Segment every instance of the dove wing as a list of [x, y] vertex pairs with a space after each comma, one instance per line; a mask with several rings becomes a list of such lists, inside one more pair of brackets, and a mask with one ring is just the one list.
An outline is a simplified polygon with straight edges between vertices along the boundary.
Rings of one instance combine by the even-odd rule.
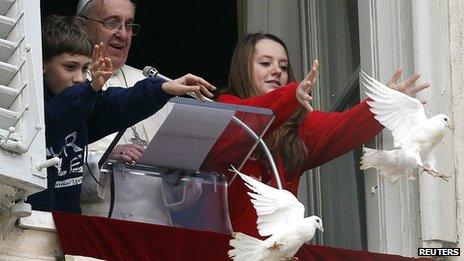
[[258, 231], [261, 236], [270, 236], [275, 232], [281, 230], [282, 226], [285, 226], [293, 224], [299, 220], [304, 218], [305, 207], [292, 193], [286, 190], [280, 190], [264, 184], [253, 178], [235, 170], [245, 182], [245, 185], [253, 192], [249, 192], [250, 197], [258, 217], [257, 223], [258, 227]]
[[401, 92], [391, 89], [380, 82], [361, 71], [361, 83], [367, 88], [366, 93], [371, 100], [366, 101], [370, 107], [371, 112], [375, 115], [375, 119], [390, 130], [394, 139], [394, 147], [401, 147], [406, 146], [421, 126], [427, 119], [424, 108], [420, 101]]

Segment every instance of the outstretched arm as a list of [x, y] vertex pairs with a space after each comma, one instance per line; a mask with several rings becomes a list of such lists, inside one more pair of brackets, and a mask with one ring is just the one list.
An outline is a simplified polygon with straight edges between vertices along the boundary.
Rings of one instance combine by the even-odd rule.
[[181, 95], [192, 91], [209, 95], [203, 91], [216, 88], [201, 78], [191, 75], [187, 75], [178, 79], [168, 82], [158, 78], [148, 78], [137, 82], [134, 87], [128, 88], [111, 87], [106, 90], [101, 92], [88, 119], [89, 133], [89, 137], [91, 141], [97, 140], [113, 132], [124, 129], [148, 117], [156, 112], [164, 106], [170, 98], [176, 95]]
[[[305, 168], [308, 169], [319, 166], [335, 158], [360, 146], [374, 137], [384, 128], [374, 117], [365, 101], [346, 111], [329, 113], [317, 111], [310, 114], [305, 120], [299, 128], [299, 132], [308, 149], [308, 160]], [[414, 85], [421, 75], [415, 74], [409, 77], [403, 82], [397, 83], [402, 73], [402, 69], [397, 69], [389, 81], [388, 86], [411, 96], [424, 89], [429, 87], [429, 83], [425, 83]]]

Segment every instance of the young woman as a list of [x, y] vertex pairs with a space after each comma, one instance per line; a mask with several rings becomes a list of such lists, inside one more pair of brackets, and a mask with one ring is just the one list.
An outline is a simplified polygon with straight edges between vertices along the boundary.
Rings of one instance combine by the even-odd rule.
[[[358, 147], [376, 136], [384, 128], [374, 118], [365, 101], [344, 112], [327, 113], [313, 110], [309, 103], [313, 99], [310, 95], [318, 67], [318, 61], [314, 61], [312, 69], [305, 79], [298, 84], [295, 80], [285, 44], [282, 40], [273, 35], [257, 33], [248, 35], [237, 45], [232, 58], [229, 79], [229, 88], [220, 91], [217, 101], [227, 103], [270, 108], [277, 117], [265, 137], [266, 143], [270, 148], [276, 161], [283, 187], [296, 195], [300, 178], [304, 171], [321, 165], [337, 157]], [[234, 231], [238, 231], [257, 236], [255, 211], [251, 204], [247, 189], [241, 180], [237, 179], [229, 186], [229, 211]], [[258, 149], [242, 168], [241, 172], [251, 175], [267, 183], [275, 185], [270, 169], [264, 156]], [[430, 85], [426, 83], [414, 86], [415, 81], [420, 77], [417, 73], [401, 83], [397, 84], [402, 72], [399, 68], [393, 75], [388, 85], [411, 96]]]

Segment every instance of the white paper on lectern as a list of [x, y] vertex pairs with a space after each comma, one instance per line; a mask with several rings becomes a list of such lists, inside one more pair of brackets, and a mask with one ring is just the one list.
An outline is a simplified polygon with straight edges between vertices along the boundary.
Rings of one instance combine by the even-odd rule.
[[160, 127], [137, 163], [145, 165], [190, 170], [198, 170], [211, 149], [234, 115], [235, 111], [184, 104], [172, 103], [171, 102], [166, 105], [170, 111], [167, 115], [163, 123]]

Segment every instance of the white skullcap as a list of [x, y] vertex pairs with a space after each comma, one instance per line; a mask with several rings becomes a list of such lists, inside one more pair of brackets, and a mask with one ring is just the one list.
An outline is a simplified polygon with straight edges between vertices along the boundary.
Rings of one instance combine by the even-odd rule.
[[80, 15], [85, 6], [92, 0], [79, 0], [76, 11], [76, 15]]

